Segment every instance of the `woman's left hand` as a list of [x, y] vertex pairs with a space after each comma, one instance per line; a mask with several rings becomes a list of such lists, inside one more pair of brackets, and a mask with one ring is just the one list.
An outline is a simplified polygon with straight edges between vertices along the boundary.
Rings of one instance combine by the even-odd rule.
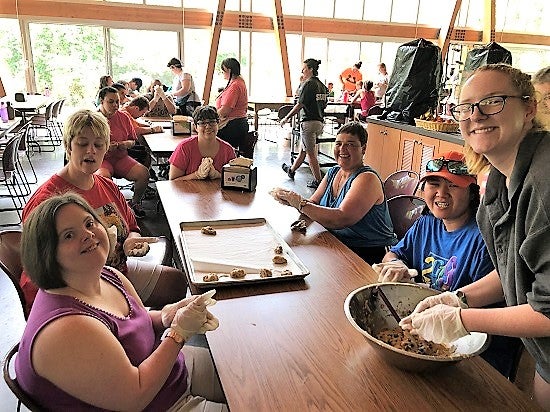
[[295, 192], [286, 190], [281, 188], [277, 188], [273, 190], [272, 189], [271, 193], [274, 198], [281, 203], [285, 205], [289, 205], [299, 210], [301, 201], [302, 203], [303, 197]]

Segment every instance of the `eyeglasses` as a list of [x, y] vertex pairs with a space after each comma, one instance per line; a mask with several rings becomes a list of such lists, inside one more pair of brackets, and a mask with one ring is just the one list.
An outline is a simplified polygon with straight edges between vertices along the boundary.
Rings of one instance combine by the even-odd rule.
[[344, 147], [349, 149], [353, 148], [357, 148], [361, 146], [362, 145], [358, 142], [350, 142], [344, 143], [340, 141], [335, 141], [334, 143], [335, 147], [342, 148]]
[[441, 171], [444, 166], [446, 167], [448, 171], [452, 174], [459, 175], [469, 175], [467, 167], [465, 163], [461, 161], [446, 160], [446, 159], [441, 158], [439, 159], [434, 159], [427, 162], [426, 167], [426, 171], [431, 172], [436, 172]]
[[212, 119], [210, 120], [205, 120], [197, 121], [196, 125], [197, 124], [199, 126], [208, 126], [206, 125], [212, 126], [218, 123], [218, 120]]
[[477, 107], [480, 113], [487, 116], [500, 113], [503, 109], [507, 98], [518, 98], [527, 101], [531, 96], [516, 96], [500, 95], [498, 96], [492, 96], [482, 99], [476, 103], [466, 103], [457, 105], [451, 109], [451, 114], [456, 121], [464, 121], [470, 119], [474, 111], [474, 107]]
[[[550, 93], [547, 93], [541, 96], [540, 99], [537, 99], [539, 106], [539, 110], [545, 113], [550, 113]], [[542, 95], [539, 93], [537, 93], [537, 97], [538, 96]]]

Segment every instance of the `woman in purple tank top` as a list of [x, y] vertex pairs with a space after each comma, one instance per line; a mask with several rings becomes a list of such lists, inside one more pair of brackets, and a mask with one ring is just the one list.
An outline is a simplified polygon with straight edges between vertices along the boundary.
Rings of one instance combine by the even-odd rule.
[[[40, 288], [24, 331], [15, 365], [19, 385], [45, 410], [142, 410], [153, 411], [185, 408], [190, 403], [200, 403], [204, 410], [227, 410], [223, 396], [207, 349], [183, 346], [192, 335], [216, 329], [219, 322], [207, 309], [213, 293], [190, 297], [156, 311], [146, 310], [131, 283], [116, 269], [104, 266], [110, 249], [109, 235], [106, 228], [92, 208], [79, 195], [67, 193], [47, 199], [35, 209], [24, 223], [21, 245], [23, 265], [33, 282]], [[210, 383], [214, 390], [195, 394], [192, 388], [202, 386], [205, 381]]]

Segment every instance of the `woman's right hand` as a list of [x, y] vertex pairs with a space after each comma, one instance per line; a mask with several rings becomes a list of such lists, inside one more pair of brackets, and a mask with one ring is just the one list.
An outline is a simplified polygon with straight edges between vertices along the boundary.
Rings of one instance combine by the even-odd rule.
[[430, 308], [440, 304], [466, 309], [468, 307], [464, 304], [463, 304], [456, 294], [452, 292], [446, 292], [431, 296], [428, 297], [419, 302], [412, 313], [416, 314], [424, 311]]
[[213, 162], [211, 158], [207, 157], [206, 157], [204, 158], [203, 158], [201, 163], [199, 167], [195, 173], [198, 179], [206, 179], [208, 176]]
[[399, 260], [395, 260], [372, 265], [373, 269], [379, 274], [378, 278], [378, 282], [411, 282], [414, 280], [412, 278], [418, 275], [418, 271], [409, 269], [403, 261]]
[[199, 295], [188, 304], [188, 305], [177, 310], [170, 327], [180, 334], [184, 339], [186, 341], [194, 335], [201, 332], [201, 330], [208, 320], [207, 314], [206, 305]]

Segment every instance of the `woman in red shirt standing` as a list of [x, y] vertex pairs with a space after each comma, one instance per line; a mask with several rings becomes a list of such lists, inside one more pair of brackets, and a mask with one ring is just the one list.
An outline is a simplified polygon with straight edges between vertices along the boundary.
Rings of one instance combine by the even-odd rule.
[[219, 128], [217, 136], [231, 144], [234, 148], [238, 148], [244, 140], [249, 128], [247, 119], [248, 99], [248, 94], [245, 82], [241, 75], [240, 63], [234, 58], [228, 58], [222, 61], [221, 67], [224, 77], [228, 82], [225, 88], [216, 99], [216, 106], [220, 119]]

